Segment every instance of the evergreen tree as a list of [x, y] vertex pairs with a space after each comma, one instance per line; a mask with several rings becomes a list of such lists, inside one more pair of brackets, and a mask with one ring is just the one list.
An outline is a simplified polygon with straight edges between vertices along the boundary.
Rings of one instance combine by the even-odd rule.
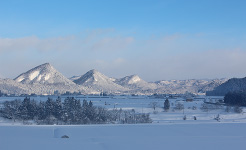
[[62, 104], [61, 97], [59, 97], [55, 100], [57, 101], [54, 103], [54, 116], [58, 119], [60, 120], [61, 119], [63, 114], [62, 113]]
[[28, 97], [24, 98], [24, 99], [21, 106], [20, 107], [20, 113], [21, 117], [23, 120], [27, 120], [32, 118], [32, 115], [30, 115], [33, 110], [32, 110], [30, 98], [26, 98]]
[[167, 111], [170, 109], [170, 103], [168, 99], [167, 97], [164, 103], [164, 110]]
[[93, 104], [91, 100], [88, 105], [90, 106], [88, 107], [93, 107]]
[[49, 117], [54, 114], [54, 111], [55, 103], [52, 99], [48, 97], [48, 99], [45, 103], [45, 107], [46, 117]]
[[45, 102], [40, 101], [39, 105], [38, 106], [38, 115], [37, 113], [38, 120], [42, 120], [41, 121], [45, 120], [46, 116], [46, 113]]

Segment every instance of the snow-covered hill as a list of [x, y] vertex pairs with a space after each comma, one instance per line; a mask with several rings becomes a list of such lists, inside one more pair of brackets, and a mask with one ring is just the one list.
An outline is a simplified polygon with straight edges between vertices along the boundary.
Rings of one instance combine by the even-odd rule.
[[112, 93], [118, 92], [127, 91], [128, 89], [121, 86], [113, 82], [112, 78], [110, 78], [99, 72], [95, 70], [90, 70], [79, 78], [73, 81], [76, 83], [76, 84], [91, 88], [100, 92], [110, 92], [108, 93], [114, 92]]
[[229, 79], [222, 79], [206, 80], [200, 79], [202, 80], [197, 79], [183, 80], [165, 80], [154, 82], [159, 85], [158, 89], [157, 90], [157, 94], [158, 92], [173, 93], [184, 93], [188, 92], [193, 93], [204, 93], [208, 90], [214, 89], [217, 85], [218, 86], [228, 80]]
[[5, 93], [12, 94], [29, 94], [33, 93], [38, 94], [53, 94], [55, 90], [61, 93], [65, 93], [66, 91], [73, 92], [80, 92], [84, 94], [99, 94], [100, 92], [126, 94], [143, 94], [166, 93], [178, 93], [180, 94], [188, 92], [193, 93], [204, 93], [212, 90], [216, 87], [228, 80], [226, 79], [204, 80], [198, 80], [194, 79], [190, 80], [163, 80], [155, 82], [147, 82], [142, 79], [137, 75], [132, 75], [124, 77], [119, 79], [107, 77], [107, 76], [95, 70], [90, 70], [85, 74], [81, 76], [74, 76], [69, 79], [64, 76], [48, 63], [45, 63], [34, 68], [24, 73], [23, 73], [13, 80], [11, 79], [0, 79], [0, 90]]
[[74, 83], [70, 80], [65, 77], [52, 66], [48, 63], [46, 63], [41, 65], [40, 65], [24, 73], [23, 73], [13, 80], [15, 80], [15, 81], [27, 84], [33, 84], [37, 83], [44, 84], [59, 84], [70, 85], [74, 85]]
[[158, 85], [154, 83], [150, 83], [143, 80], [137, 75], [130, 75], [132, 76], [128, 76], [118, 79], [116, 79], [115, 82], [116, 83], [122, 86], [130, 89], [135, 91], [139, 90], [143, 91], [141, 90], [152, 90], [157, 89]]
[[226, 82], [224, 82], [224, 83], [220, 85], [213, 89], [215, 90], [211, 91], [213, 90], [207, 90], [207, 95], [213, 95], [224, 96], [226, 93], [236, 91], [246, 91], [246, 77], [244, 78], [234, 78], [230, 79]]
[[12, 94], [33, 94], [31, 93], [40, 94], [54, 94], [55, 91], [58, 91], [59, 93], [72, 92], [70, 93], [76, 92], [87, 93], [87, 94], [96, 92], [92, 89], [89, 89], [80, 85], [76, 85], [75, 83], [68, 79], [59, 72], [52, 66], [48, 63], [44, 64], [40, 65], [24, 73], [23, 73], [13, 80], [11, 79], [0, 79], [0, 89], [3, 93]]
[[0, 88], [1, 92], [8, 94], [15, 94], [13, 93], [17, 94], [28, 93], [26, 86], [11, 79], [0, 79]]

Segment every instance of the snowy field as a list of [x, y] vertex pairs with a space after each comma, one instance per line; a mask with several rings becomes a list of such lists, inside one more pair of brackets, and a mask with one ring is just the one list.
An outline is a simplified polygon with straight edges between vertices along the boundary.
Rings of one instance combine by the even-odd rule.
[[[246, 123], [213, 123], [193, 124], [141, 124], [135, 125], [102, 125], [68, 126], [0, 126], [0, 149], [3, 150], [55, 150], [113, 150], [146, 150], [155, 149], [159, 150], [164, 149], [181, 150], [179, 149], [188, 150], [231, 150], [235, 149], [240, 150], [245, 150], [246, 134]], [[64, 135], [70, 136], [68, 138], [60, 138]]]
[[[182, 149], [197, 150], [219, 150], [217, 149], [228, 150], [236, 149], [245, 150], [246, 134], [246, 118], [245, 109], [240, 113], [235, 113], [232, 107], [229, 111], [225, 111], [226, 106], [222, 106], [205, 111], [200, 109], [205, 101], [211, 102], [222, 98], [220, 97], [200, 97], [191, 102], [186, 102], [184, 98], [169, 99], [171, 107], [168, 112], [164, 111], [163, 106], [165, 99], [156, 99], [145, 96], [131, 97], [120, 96], [114, 97], [105, 97], [79, 96], [75, 98], [82, 100], [91, 100], [94, 105], [105, 107], [109, 109], [135, 109], [136, 112], [142, 113], [149, 113], [153, 123], [149, 124], [127, 124], [121, 125], [117, 124], [97, 125], [60, 126], [56, 125], [51, 126], [31, 125], [22, 126], [22, 122], [15, 122], [0, 118], [0, 150], [47, 150], [52, 149], [63, 150], [77, 150], [81, 149], [92, 150], [133, 150], [166, 149], [178, 150]], [[8, 98], [0, 97], [0, 103], [4, 102], [5, 100], [24, 99], [24, 97], [13, 98], [7, 97]], [[174, 109], [177, 103], [183, 104], [185, 108], [180, 110]], [[45, 101], [48, 97], [31, 97], [38, 101]], [[157, 107], [155, 110], [149, 105], [155, 101]], [[219, 114], [220, 121], [213, 119]], [[70, 136], [66, 139], [61, 137], [64, 135]], [[194, 115], [198, 119], [194, 121]], [[55, 100], [58, 97], [51, 97]], [[186, 116], [186, 120], [183, 120], [184, 116]]]

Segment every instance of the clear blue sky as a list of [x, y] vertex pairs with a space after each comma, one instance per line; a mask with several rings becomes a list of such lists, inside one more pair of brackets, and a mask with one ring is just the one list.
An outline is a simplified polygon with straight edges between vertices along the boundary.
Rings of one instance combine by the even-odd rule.
[[150, 81], [165, 79], [212, 78], [231, 77], [242, 77], [246, 76], [246, 70], [242, 69], [246, 64], [246, 0], [240, 0], [134, 0], [76, 0], [54, 0], [50, 1], [46, 0], [9, 0], [0, 2], [0, 77], [5, 77], [14, 78], [19, 74], [39, 64], [49, 62], [56, 68], [66, 76], [78, 75], [82, 74], [91, 69], [96, 69], [109, 76], [117, 77], [121, 77], [132, 74], [137, 74], [145, 80]]

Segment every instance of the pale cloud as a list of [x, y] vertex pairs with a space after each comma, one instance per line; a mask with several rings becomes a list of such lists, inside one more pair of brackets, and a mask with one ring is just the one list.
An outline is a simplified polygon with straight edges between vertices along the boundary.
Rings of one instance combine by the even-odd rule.
[[[75, 36], [74, 35], [70, 36], [57, 37], [47, 38], [41, 38], [34, 36], [25, 37], [19, 38], [0, 38], [0, 52], [13, 51], [23, 51], [34, 50], [42, 52], [51, 51], [65, 51], [63, 50], [72, 51], [91, 51], [89, 50], [98, 51], [109, 51], [122, 50], [128, 46], [130, 44], [134, 42], [134, 38], [132, 37], [128, 37], [118, 36], [118, 35], [114, 33], [114, 29], [109, 29], [107, 30], [94, 30], [90, 32]], [[115, 35], [107, 35], [109, 34], [113, 34]]]
[[126, 62], [126, 60], [122, 58], [118, 58], [113, 61], [115, 65], [116, 64], [121, 64], [125, 62]]
[[[245, 45], [235, 43], [231, 44], [225, 40], [215, 40], [203, 34], [199, 35], [191, 35], [175, 34], [158, 37], [151, 37], [145, 40], [138, 37], [124, 36], [118, 34], [112, 29], [107, 30], [98, 30], [81, 35], [47, 38], [41, 38], [33, 36], [13, 39], [8, 38], [0, 38], [0, 66], [2, 69], [1, 74], [7, 77], [11, 74], [15, 77], [22, 72], [27, 70], [34, 66], [45, 62], [49, 62], [55, 66], [60, 72], [69, 77], [75, 75], [80, 75], [91, 69], [96, 69], [111, 77], [122, 77], [127, 75], [136, 74], [148, 81], [152, 81], [168, 79], [214, 78], [229, 77], [242, 77], [246, 76], [246, 70], [243, 69], [246, 63], [246, 52]], [[10, 69], [12, 72], [8, 73]], [[5, 65], [7, 62], [8, 66]], [[25, 53], [20, 53], [25, 51]]]
[[134, 38], [132, 37], [117, 37], [115, 38], [104, 38], [98, 41], [92, 45], [91, 49], [94, 51], [113, 51], [122, 50], [128, 46], [130, 44], [134, 42]]
[[35, 36], [29, 36], [31, 37], [15, 38], [0, 38], [0, 52], [9, 51], [20, 51], [35, 50], [42, 51], [59, 50], [63, 50], [71, 47], [75, 38], [74, 36], [62, 37], [48, 38], [42, 39]]
[[[148, 80], [153, 81], [157, 79], [191, 79], [196, 78], [194, 79], [203, 78], [218, 78], [229, 77], [227, 78], [236, 77], [245, 77], [246, 75], [245, 67], [246, 61], [246, 51], [238, 49], [232, 50], [213, 50], [205, 51], [189, 52], [185, 54], [179, 54], [171, 56], [165, 56], [161, 59], [155, 59], [151, 58], [144, 60], [151, 63], [138, 64], [134, 67], [140, 66], [145, 68], [145, 70], [138, 71], [144, 78]], [[144, 62], [143, 60], [139, 62]]]
[[175, 79], [202, 79], [209, 78], [207, 79], [219, 78], [246, 77], [245, 63], [246, 65], [246, 50], [234, 49], [230, 50], [228, 49], [226, 50], [213, 50], [205, 51], [189, 52], [185, 54], [170, 55], [162, 56], [162, 59], [158, 58], [147, 57], [138, 59], [131, 59], [131, 60], [119, 58], [111, 61], [97, 61], [98, 64], [96, 65], [98, 70], [112, 77], [123, 77], [128, 75], [137, 74], [145, 80], [150, 81], [164, 80]]
[[32, 37], [15, 38], [11, 39], [12, 38], [0, 38], [0, 52], [5, 51], [9, 51], [22, 50], [26, 50], [33, 47], [38, 44], [40, 40], [36, 37], [34, 36], [30, 36]]

